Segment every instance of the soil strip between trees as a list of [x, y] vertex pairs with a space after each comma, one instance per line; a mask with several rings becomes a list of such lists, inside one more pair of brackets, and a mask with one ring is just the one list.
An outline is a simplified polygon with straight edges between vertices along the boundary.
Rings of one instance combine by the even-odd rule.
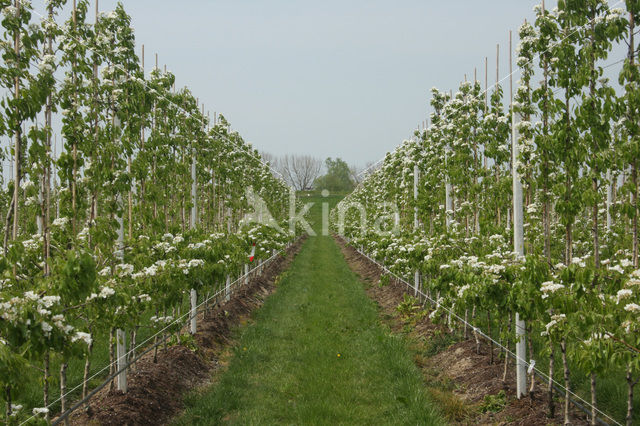
[[252, 278], [247, 285], [237, 289], [228, 301], [212, 306], [206, 315], [200, 314], [198, 321], [198, 328], [193, 342], [188, 347], [183, 345], [170, 346], [158, 351], [157, 363], [153, 363], [153, 353], [147, 354], [138, 361], [128, 376], [128, 393], [124, 393], [106, 388], [98, 393], [91, 401], [89, 409], [80, 409], [71, 415], [71, 422], [75, 425], [95, 424], [106, 425], [137, 425], [162, 424], [182, 409], [184, 393], [207, 382], [210, 378], [213, 371], [220, 368], [219, 357], [230, 343], [234, 328], [238, 327], [253, 311], [261, 306], [266, 298], [274, 291], [277, 278], [291, 263], [303, 244], [303, 239], [299, 239], [283, 254], [266, 267], [262, 274]]
[[[509, 365], [505, 382], [503, 384], [504, 362], [502, 355], [494, 348], [494, 363], [490, 364], [490, 349], [486, 342], [482, 342], [479, 353], [476, 353], [476, 344], [470, 331], [466, 340], [461, 329], [450, 331], [446, 326], [446, 320], [439, 324], [432, 322], [416, 300], [414, 304], [416, 315], [402, 315], [397, 307], [405, 301], [405, 295], [409, 295], [406, 285], [391, 277], [386, 285], [381, 284], [381, 277], [386, 274], [380, 267], [362, 255], [339, 236], [334, 236], [349, 266], [366, 284], [366, 293], [380, 306], [380, 315], [393, 331], [405, 335], [410, 339], [416, 364], [422, 371], [426, 385], [448, 421], [455, 424], [509, 424], [527, 426], [563, 424], [562, 410], [557, 410], [555, 418], [548, 418], [546, 383], [537, 383], [533, 398], [528, 397], [520, 399], [515, 398], [515, 370]], [[572, 409], [572, 425], [588, 425], [589, 422], [583, 412]], [[428, 304], [424, 309], [431, 310]]]

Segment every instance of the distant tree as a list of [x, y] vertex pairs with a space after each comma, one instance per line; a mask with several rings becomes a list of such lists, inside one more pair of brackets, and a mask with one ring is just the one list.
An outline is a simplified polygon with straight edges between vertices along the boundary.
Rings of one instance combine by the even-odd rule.
[[375, 164], [372, 162], [368, 162], [363, 168], [356, 165], [350, 165], [350, 176], [352, 181], [356, 186], [363, 182], [365, 178], [375, 171]]
[[277, 168], [278, 164], [278, 159], [276, 156], [271, 153], [265, 151], [261, 151], [260, 154], [264, 162], [268, 163], [271, 167]]
[[323, 176], [316, 179], [314, 186], [318, 189], [326, 189], [330, 191], [341, 192], [347, 192], [352, 190], [355, 186], [354, 180], [352, 178], [352, 173], [351, 169], [345, 161], [339, 158], [333, 159], [328, 157], [325, 162], [327, 173]]
[[278, 160], [278, 168], [288, 183], [296, 190], [306, 190], [311, 189], [312, 185], [319, 175], [322, 167], [322, 160], [306, 155], [286, 155]]
[[271, 171], [274, 176], [278, 178], [282, 177], [279, 168], [279, 158], [269, 152], [261, 151], [260, 155], [265, 163], [267, 163], [270, 167]]
[[280, 158], [268, 152], [262, 151], [260, 154], [264, 161], [270, 165], [273, 173], [277, 177], [282, 178], [292, 187], [296, 190], [308, 190], [312, 188], [314, 182], [319, 175], [322, 167], [322, 160], [306, 155], [285, 155]]

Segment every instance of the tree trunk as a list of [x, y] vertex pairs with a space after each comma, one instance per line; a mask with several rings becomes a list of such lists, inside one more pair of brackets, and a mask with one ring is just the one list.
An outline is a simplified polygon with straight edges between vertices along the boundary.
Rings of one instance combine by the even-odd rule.
[[[83, 399], [87, 397], [88, 391], [88, 386], [89, 378], [91, 363], [91, 357], [93, 349], [93, 338], [91, 342], [88, 346], [88, 350], [85, 359], [82, 395]], [[87, 402], [85, 408], [86, 411], [90, 411], [90, 404], [91, 403]]]
[[[15, 164], [14, 171], [14, 184], [13, 225], [12, 239], [16, 240], [18, 235], [19, 215], [19, 199], [20, 189], [21, 167], [21, 127], [19, 106], [20, 90], [20, 78], [19, 74], [20, 66], [20, 28], [17, 28], [14, 34], [14, 49], [17, 59], [16, 67], [18, 72], [14, 78], [14, 97], [15, 103], [14, 112], [16, 122], [13, 123], [15, 127], [14, 132], [14, 160]], [[17, 11], [17, 16], [20, 17], [21, 4], [19, 0], [14, 0], [14, 6]], [[14, 276], [17, 268], [14, 264]]]
[[[71, 189], [72, 201], [72, 235], [75, 237], [77, 233], [77, 214], [76, 210], [77, 174], [77, 136], [74, 131], [72, 143], [72, 157], [73, 161]], [[73, 86], [77, 87], [76, 63], [75, 54], [74, 52], [74, 58], [72, 64], [72, 76]], [[72, 16], [73, 22], [73, 32], [75, 33], [77, 24], [76, 17], [76, 4], [74, 0]], [[73, 119], [76, 119], [78, 99], [77, 98], [77, 90], [74, 94], [73, 115]]]
[[[165, 333], [164, 330], [162, 334], [163, 344], [163, 348], [166, 352], [167, 346], [167, 338]], [[163, 311], [163, 316], [166, 317], [167, 310], [165, 307]]]
[[15, 196], [15, 192], [11, 199], [7, 212], [5, 220], [4, 246], [4, 256], [6, 257], [8, 252], [10, 231], [12, 227], [12, 221], [14, 210]]
[[9, 424], [9, 420], [11, 416], [12, 412], [12, 406], [11, 391], [11, 387], [12, 386], [8, 385], [5, 387], [6, 401], [6, 408], [5, 413], [6, 419], [6, 423]]
[[[44, 356], [44, 362], [43, 385], [43, 401], [44, 407], [49, 407], [49, 389], [50, 367], [50, 353], [47, 349]], [[45, 415], [45, 420], [49, 421], [49, 414], [48, 411]]]
[[[128, 233], [129, 239], [133, 239], [133, 206], [132, 193], [131, 188], [128, 192]], [[131, 157], [129, 157], [128, 160], [128, 171], [131, 175]]]
[[[637, 158], [633, 159], [631, 167], [631, 175], [633, 186], [632, 202], [633, 204], [634, 213], [632, 221], [633, 244], [632, 255], [634, 268], [638, 268], [640, 266], [638, 256], [639, 256], [638, 237], [638, 216], [640, 212], [640, 209], [638, 205], [638, 190], [637, 167]], [[634, 40], [635, 28], [634, 12], [630, 12], [629, 25], [629, 48], [628, 53], [630, 65], [633, 67], [635, 62], [635, 52], [636, 48]]]
[[[109, 352], [110, 370], [111, 376], [117, 371], [117, 367], [115, 364], [116, 357], [115, 350], [115, 329], [112, 327], [109, 334]], [[115, 381], [111, 379], [110, 387], [109, 385], [110, 391], [113, 391], [115, 387]]]
[[[49, 93], [46, 104], [45, 111], [46, 141], [46, 152], [47, 158], [44, 170], [43, 213], [43, 233], [44, 239], [43, 243], [44, 257], [44, 273], [47, 277], [50, 272], [50, 267], [48, 261], [50, 254], [50, 230], [49, 226], [51, 217], [51, 168], [52, 122], [53, 96]], [[53, 40], [50, 36], [47, 41], [46, 53], [53, 55]], [[54, 13], [53, 4], [50, 4], [48, 11], [49, 18], [53, 21]], [[48, 414], [45, 416], [48, 418]]]
[[[596, 161], [593, 168], [592, 175], [592, 189], [594, 193], [594, 204], [592, 210], [592, 227], [593, 241], [594, 261], [596, 270], [593, 284], [599, 288], [598, 277], [599, 279], [600, 257], [599, 235], [598, 224], [598, 209], [599, 205], [598, 200], [599, 195], [598, 190], [598, 179], [600, 172]], [[589, 86], [589, 94], [592, 99], [596, 99], [596, 81], [599, 75], [595, 70], [595, 31], [596, 9], [591, 6], [590, 35], [590, 43], [591, 45], [589, 69], [590, 73]], [[594, 129], [595, 123], [592, 123], [591, 133], [592, 139], [592, 154], [595, 159], [599, 151]]]
[[[504, 368], [502, 380], [503, 386], [506, 386], [507, 377], [509, 362], [509, 355], [508, 351], [509, 347], [509, 342], [508, 337], [505, 343], [505, 348], [506, 346], [505, 355]], [[511, 312], [508, 317], [508, 325], [507, 329], [508, 331], [508, 335], [511, 335], [512, 323], [512, 317]]]
[[468, 338], [468, 309], [465, 309], [464, 318], [464, 339], [467, 340]]
[[590, 379], [591, 401], [591, 425], [593, 426], [597, 425], [597, 412], [596, 405], [597, 407], [596, 396], [596, 375], [592, 372], [590, 375]]
[[[531, 399], [534, 399], [535, 393], [535, 372], [534, 368], [531, 368], [530, 381], [530, 385], [529, 394]], [[533, 345], [531, 335], [531, 326], [529, 326], [527, 332], [527, 338], [528, 350], [530, 355], [533, 355]]]
[[[135, 358], [136, 354], [136, 350], [134, 349], [136, 348], [137, 332], [138, 326], [134, 326], [131, 332], [130, 336], [130, 346], [129, 357], [129, 362], [132, 362]], [[135, 362], [130, 367], [132, 371], [135, 371], [137, 367]]]
[[[599, 204], [597, 199], [598, 195], [598, 181], [595, 176], [592, 180], [592, 188], [596, 196], [592, 210], [592, 215], [593, 225], [592, 225], [594, 252], [594, 258], [595, 268], [598, 269], [600, 268], [600, 250], [599, 241], [598, 218], [598, 210]], [[596, 270], [596, 274], [594, 280], [594, 284], [597, 284], [598, 278], [598, 273]]]
[[[473, 333], [475, 339], [476, 347], [476, 354], [480, 354], [480, 341], [476, 326], [474, 324]], [[476, 307], [474, 304], [472, 311], [472, 323], [475, 324], [476, 312]]]
[[638, 216], [640, 213], [640, 209], [638, 203], [638, 189], [637, 166], [637, 159], [633, 160], [631, 174], [633, 185], [633, 189], [632, 200], [634, 212], [632, 223], [633, 243], [633, 262], [634, 268], [640, 267], [639, 262], [639, 247], [638, 224]]
[[[158, 334], [156, 333], [154, 337], [154, 346], [153, 363], [155, 364], [157, 363], [158, 345]], [[155, 312], [155, 316], [157, 317], [159, 312], [157, 307], [156, 306]]]
[[[549, 193], [549, 163], [548, 150], [545, 148], [542, 153], [543, 159], [543, 165], [542, 169], [543, 179], [543, 210], [544, 246], [544, 255], [549, 263], [551, 260], [550, 248], [551, 244], [550, 229], [550, 205], [548, 193]], [[548, 103], [549, 99], [548, 92], [548, 84], [549, 64], [547, 58], [547, 52], [541, 53], [543, 65], [543, 92], [544, 94], [542, 112], [542, 132], [545, 143], [548, 136], [548, 124], [549, 110]], [[547, 14], [542, 0], [542, 9], [543, 15]]]
[[630, 363], [627, 367], [627, 372], [626, 377], [628, 392], [627, 401], [626, 426], [632, 426], [633, 422], [633, 409], [634, 403], [633, 399], [634, 391], [634, 386], [638, 383], [638, 379], [633, 380], [632, 373], [632, 368]]
[[567, 357], [566, 352], [566, 340], [564, 337], [561, 341], [561, 348], [563, 368], [564, 383], [565, 389], [564, 412], [564, 425], [570, 425], [571, 423], [569, 411], [570, 399], [570, 384], [569, 369]]
[[553, 340], [549, 339], [550, 350], [549, 361], [549, 369], [548, 390], [547, 388], [548, 396], [548, 406], [549, 410], [548, 417], [553, 419], [555, 416], [555, 406], [553, 396], [553, 379], [555, 371], [554, 368], [554, 347]]
[[490, 357], [490, 364], [493, 364], [494, 360], [493, 345], [493, 341], [491, 337], [491, 316], [489, 310], [487, 313], [487, 323], [488, 321], [487, 330], [487, 334], [489, 339]]
[[[565, 227], [565, 263], [568, 267], [572, 261], [572, 228], [574, 217], [570, 217]], [[568, 88], [565, 92], [565, 96], [566, 134], [564, 142], [567, 155], [570, 151], [570, 141], [571, 121], [570, 98]], [[572, 185], [570, 165], [565, 163], [566, 182], [565, 180], [565, 191], [564, 198], [565, 202], [569, 202], [572, 197]], [[572, 160], [567, 159], [567, 163], [568, 163]]]
[[[67, 408], [67, 376], [66, 372], [68, 365], [64, 359], [60, 366], [60, 393], [61, 413], [65, 412]], [[67, 415], [64, 420], [65, 426], [68, 426], [70, 423]]]

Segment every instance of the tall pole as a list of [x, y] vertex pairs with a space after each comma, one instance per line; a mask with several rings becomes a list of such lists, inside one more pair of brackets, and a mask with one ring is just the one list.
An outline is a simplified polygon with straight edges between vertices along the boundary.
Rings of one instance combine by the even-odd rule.
[[[512, 59], [512, 31], [509, 32], [510, 82], [510, 94], [512, 138], [512, 170], [513, 192], [513, 219], [514, 241], [514, 252], [519, 256], [524, 256], [523, 208], [523, 204], [522, 183], [517, 166], [517, 161], [519, 154], [519, 133], [517, 129], [518, 120], [513, 109]], [[517, 397], [520, 398], [526, 394], [527, 390], [526, 359], [526, 344], [525, 340], [526, 326], [524, 321], [520, 319], [519, 313], [516, 312], [515, 317], [516, 327], [516, 365]]]
[[[196, 158], [195, 147], [192, 142], [191, 149], [191, 176], [192, 180], [191, 191], [191, 200], [190, 229], [194, 231], [197, 221], [197, 214], [196, 197], [197, 193], [196, 170]], [[190, 294], [190, 333], [194, 335], [197, 331], [197, 290], [191, 287]], [[204, 120], [201, 125], [204, 127]]]
[[[445, 205], [446, 227], [448, 231], [451, 224], [454, 211], [453, 210], [453, 206], [452, 185], [450, 181], [450, 177], [448, 167], [448, 157], [451, 151], [451, 148], [448, 143], [445, 149]], [[451, 90], [450, 93], [450, 103], [453, 99], [453, 95]]]
[[[126, 343], [126, 335], [125, 331], [121, 329], [116, 329], [116, 336], [117, 368], [120, 372], [117, 377], [117, 388], [125, 394], [127, 391], [127, 382], [126, 371], [125, 369], [127, 356]], [[122, 262], [124, 254], [124, 225], [123, 214], [122, 212], [117, 215], [118, 226], [117, 237], [117, 244], [119, 261]], [[119, 117], [114, 113], [114, 127], [119, 130], [121, 123]], [[122, 195], [118, 195], [119, 203], [122, 203]]]
[[[145, 180], [143, 176], [140, 181], [140, 209], [142, 212], [146, 212], [145, 205], [145, 195], [146, 189]], [[146, 122], [144, 122], [140, 129], [140, 153], [143, 153], [145, 149], [145, 132]], [[141, 49], [141, 66], [142, 78], [145, 79], [145, 48], [143, 43]], [[144, 220], [142, 226], [144, 230]]]
[[[16, 102], [15, 111], [16, 119], [14, 133], [14, 157], [15, 165], [14, 169], [13, 220], [12, 239], [16, 240], [18, 236], [19, 216], [19, 201], [20, 189], [21, 167], [21, 143], [20, 122], [17, 121], [19, 116], [18, 111], [18, 107], [20, 95], [20, 57], [20, 28], [17, 28], [14, 37], [14, 50], [17, 60], [16, 66], [17, 70], [14, 80], [14, 98]], [[15, 7], [19, 18], [20, 10], [21, 6], [19, 0], [15, 0]]]
[[125, 331], [121, 329], [117, 329], [116, 335], [117, 357], [117, 368], [119, 372], [117, 378], [117, 388], [124, 393], [127, 393], [127, 382], [126, 369], [125, 369], [127, 362], [126, 339], [126, 335]]
[[606, 231], [610, 231], [612, 226], [612, 222], [611, 207], [613, 203], [613, 189], [612, 176], [611, 169], [608, 169], [606, 173], [606, 183], [607, 187], [606, 200]]
[[[449, 180], [448, 174], [447, 173], [445, 187], [446, 209], [446, 226], [448, 230], [450, 228], [453, 212], [453, 202], [451, 193], [452, 191], [452, 186]], [[451, 149], [447, 148], [447, 152]]]
[[[43, 234], [44, 238], [44, 275], [49, 275], [50, 271], [50, 266], [48, 260], [50, 256], [50, 231], [49, 227], [51, 212], [51, 185], [52, 163], [51, 153], [52, 145], [52, 120], [53, 96], [50, 91], [47, 97], [45, 112], [46, 142], [47, 159], [43, 181], [44, 183], [44, 203], [43, 226], [44, 230]], [[53, 36], [48, 36], [47, 41], [46, 50], [47, 54], [53, 54]], [[53, 6], [51, 3], [48, 10], [49, 18], [53, 21]]]
[[414, 175], [413, 194], [415, 206], [414, 207], [414, 230], [417, 230], [419, 225], [418, 220], [418, 208], [417, 204], [418, 196], [419, 174], [419, 169], [418, 164], [414, 165]]
[[[418, 219], [418, 207], [417, 203], [418, 197], [419, 173], [419, 168], [416, 163], [414, 166], [414, 176], [413, 193], [415, 206], [414, 207], [414, 223], [413, 225], [414, 231], [417, 231], [419, 226]], [[420, 285], [420, 274], [418, 268], [414, 272], [414, 283], [415, 287], [414, 292], [414, 296], [418, 296], [418, 289]]]
[[197, 193], [196, 170], [196, 158], [195, 149], [192, 144], [191, 177], [192, 181], [191, 190], [191, 202], [190, 227], [191, 229], [195, 229], [197, 221], [197, 212], [196, 199]]
[[485, 94], [484, 98], [485, 108], [485, 114], [487, 113], [488, 107], [488, 57], [485, 57]]

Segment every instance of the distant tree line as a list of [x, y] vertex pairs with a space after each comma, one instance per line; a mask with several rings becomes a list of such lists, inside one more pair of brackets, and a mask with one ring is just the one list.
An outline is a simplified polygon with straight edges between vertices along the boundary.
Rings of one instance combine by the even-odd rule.
[[262, 156], [281, 177], [296, 190], [311, 190], [316, 189], [321, 190], [326, 189], [332, 192], [348, 192], [354, 189], [364, 176], [355, 165], [350, 166], [340, 158], [327, 158], [324, 162], [324, 170], [325, 174], [321, 174], [323, 170], [323, 163], [321, 159], [307, 155], [286, 155], [278, 157], [263, 151]]

